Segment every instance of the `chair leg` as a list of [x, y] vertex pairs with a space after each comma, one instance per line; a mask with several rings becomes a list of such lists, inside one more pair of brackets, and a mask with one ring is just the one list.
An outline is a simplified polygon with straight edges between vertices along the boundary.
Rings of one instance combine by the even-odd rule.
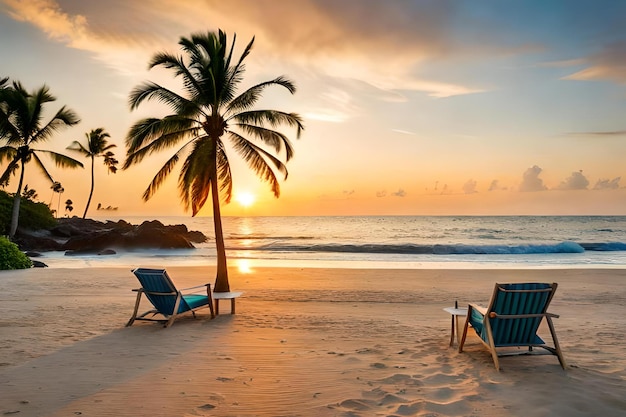
[[555, 348], [555, 352], [561, 365], [563, 369], [566, 369], [566, 363], [564, 358], [558, 341], [553, 323], [551, 319], [551, 317], [547, 316], [546, 318], [552, 337]]
[[458, 352], [460, 353], [463, 351], [463, 347], [466, 339], [467, 333], [469, 326], [469, 319], [470, 311], [468, 311], [468, 314], [466, 319], [465, 322], [461, 339], [459, 343]]
[[213, 304], [213, 300], [211, 286], [210, 284], [207, 284], [207, 288], [208, 306], [210, 310], [211, 318], [212, 319], [214, 319], [216, 315]]
[[484, 325], [487, 334], [488, 344], [488, 348], [490, 351], [495, 367], [498, 372], [500, 371], [499, 362], [492, 331], [491, 328], [490, 323], [487, 317], [485, 317]]
[[140, 303], [140, 299], [143, 291], [139, 290], [137, 296], [135, 305], [133, 313], [130, 319], [127, 323], [126, 326], [127, 327], [131, 326], [134, 322], [137, 315], [138, 310]]
[[174, 308], [172, 314], [169, 319], [164, 326], [166, 328], [171, 326], [176, 318], [178, 311], [181, 299], [182, 299], [182, 295], [178, 292]]

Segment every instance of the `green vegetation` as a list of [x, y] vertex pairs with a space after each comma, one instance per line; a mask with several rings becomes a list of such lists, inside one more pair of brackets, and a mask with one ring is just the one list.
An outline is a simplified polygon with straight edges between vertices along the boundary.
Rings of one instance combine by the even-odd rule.
[[0, 176], [0, 185], [6, 185], [14, 174], [18, 174], [19, 180], [14, 197], [9, 233], [10, 238], [15, 235], [21, 215], [20, 208], [26, 163], [33, 162], [53, 184], [54, 180], [44, 165], [40, 155], [46, 155], [52, 159], [59, 168], [72, 168], [83, 167], [82, 163], [65, 155], [52, 151], [36, 148], [36, 146], [49, 141], [58, 130], [77, 124], [80, 120], [74, 112], [64, 106], [59, 109], [49, 121], [43, 122], [44, 105], [57, 99], [50, 94], [48, 87], [44, 85], [38, 89], [29, 92], [17, 81], [7, 84], [8, 79], [4, 78], [0, 81], [0, 162], [9, 161], [7, 166]]
[[174, 77], [182, 77], [183, 95], [153, 82], [147, 82], [135, 88], [130, 94], [130, 107], [134, 110], [145, 101], [154, 100], [168, 105], [173, 113], [162, 118], [146, 118], [138, 121], [131, 128], [126, 137], [127, 157], [123, 169], [142, 161], [147, 156], [166, 149], [175, 149], [174, 153], [157, 173], [142, 196], [144, 200], [149, 200], [182, 158], [183, 163], [178, 180], [180, 195], [186, 209], [191, 208], [193, 216], [197, 215], [211, 193], [217, 253], [217, 272], [214, 291], [229, 292], [228, 276], [220, 209], [220, 190], [226, 204], [231, 200], [232, 178], [227, 151], [237, 153], [262, 180], [268, 182], [275, 196], [280, 194], [278, 175], [287, 178], [286, 162], [294, 155], [292, 145], [284, 134], [274, 129], [281, 125], [295, 127], [298, 138], [304, 127], [300, 115], [274, 110], [255, 110], [254, 107], [267, 87], [274, 86], [284, 87], [290, 93], [295, 93], [295, 85], [283, 76], [253, 86], [237, 96], [237, 88], [243, 79], [244, 69], [243, 62], [252, 49], [254, 38], [248, 43], [239, 59], [233, 59], [234, 39], [229, 45], [225, 32], [194, 34], [189, 38], [183, 37], [178, 41], [185, 56], [163, 53], [156, 53], [149, 64], [149, 68], [162, 67], [173, 71]]
[[6, 237], [0, 236], [0, 270], [26, 269], [32, 267], [32, 261], [22, 252], [19, 249], [15, 244], [9, 241]]
[[[43, 229], [53, 227], [56, 223], [51, 211], [45, 203], [35, 202], [30, 199], [23, 196], [22, 202], [19, 215], [19, 223], [22, 227], [34, 230]], [[11, 221], [12, 209], [14, 198], [4, 191], [0, 190], [0, 235], [8, 235]]]

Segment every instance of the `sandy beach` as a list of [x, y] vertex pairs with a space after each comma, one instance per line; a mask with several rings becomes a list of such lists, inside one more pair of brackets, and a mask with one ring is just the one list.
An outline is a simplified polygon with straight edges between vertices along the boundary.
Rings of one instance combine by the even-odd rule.
[[[46, 269], [0, 272], [0, 414], [23, 416], [529, 416], [626, 416], [626, 270], [609, 269], [517, 270], [420, 270], [256, 268], [247, 273], [231, 268], [231, 288], [246, 293], [238, 301], [236, 314], [230, 316], [227, 302], [221, 306], [222, 314], [210, 321], [208, 310], [200, 310], [197, 320], [188, 315], [166, 330], [157, 324], [141, 322], [129, 328], [123, 327], [132, 312], [137, 281], [128, 268]], [[553, 355], [504, 357], [497, 373], [488, 352], [475, 335], [470, 336], [462, 354], [450, 345], [450, 316], [442, 310], [458, 301], [460, 306], [472, 301], [486, 305], [496, 282], [528, 282], [559, 282], [550, 311], [562, 316], [554, 322], [568, 367], [564, 371]], [[200, 267], [173, 267], [167, 269], [179, 289], [212, 281], [214, 270]], [[549, 339], [547, 327], [539, 333]]]

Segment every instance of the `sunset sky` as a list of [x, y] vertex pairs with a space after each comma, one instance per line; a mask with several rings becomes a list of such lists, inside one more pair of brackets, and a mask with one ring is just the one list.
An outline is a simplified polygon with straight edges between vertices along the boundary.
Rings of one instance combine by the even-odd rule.
[[[60, 133], [40, 148], [62, 151], [74, 140], [85, 141], [85, 133], [100, 126], [110, 133], [118, 160], [125, 160], [124, 140], [129, 127], [141, 117], [165, 115], [166, 108], [154, 102], [131, 112], [127, 103], [130, 90], [147, 79], [174, 86], [179, 85], [163, 70], [146, 70], [151, 55], [162, 50], [178, 54], [178, 38], [200, 31], [225, 30], [230, 37], [237, 33], [237, 55], [254, 35], [254, 49], [248, 58], [242, 89], [284, 74], [296, 83], [298, 90], [293, 97], [281, 88], [269, 89], [258, 107], [297, 112], [303, 117], [306, 130], [298, 141], [293, 130], [282, 129], [294, 142], [296, 156], [288, 165], [290, 178], [281, 184], [281, 198], [275, 199], [268, 188], [233, 154], [234, 193], [254, 194], [255, 203], [245, 208], [235, 200], [223, 209], [224, 215], [351, 215], [576, 214], [626, 214], [626, 2], [601, 0], [474, 1], [314, 0], [188, 0], [98, 1], [68, 0], [0, 0], [0, 75], [21, 81], [29, 91], [46, 83], [58, 100], [47, 107], [50, 113], [65, 105], [79, 113], [82, 123]], [[165, 152], [127, 170], [108, 175], [101, 159], [96, 162], [96, 186], [90, 216], [96, 216], [95, 205], [118, 207], [117, 215], [183, 215], [176, 187], [178, 169], [150, 201], [142, 202], [141, 195], [170, 152]], [[89, 191], [89, 170], [59, 170], [48, 160], [49, 169], [65, 190], [61, 200], [73, 199], [75, 214], [82, 215]], [[27, 184], [38, 191], [40, 200], [50, 203], [52, 191], [34, 165], [27, 165]], [[5, 191], [15, 192], [18, 178], [13, 178]], [[200, 214], [211, 214], [209, 203]]]

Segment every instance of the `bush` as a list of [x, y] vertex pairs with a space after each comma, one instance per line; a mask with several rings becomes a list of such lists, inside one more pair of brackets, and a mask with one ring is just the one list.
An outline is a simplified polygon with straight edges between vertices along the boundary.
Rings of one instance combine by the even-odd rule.
[[19, 249], [15, 244], [11, 242], [5, 237], [0, 237], [0, 270], [25, 269], [32, 267], [32, 261], [22, 252]]
[[[22, 198], [20, 206], [19, 227], [26, 229], [36, 230], [43, 229], [48, 229], [54, 226], [56, 222], [49, 208], [46, 204], [39, 202], [34, 202], [26, 198]], [[8, 235], [11, 221], [13, 202], [13, 197], [4, 191], [0, 190], [0, 235]]]

